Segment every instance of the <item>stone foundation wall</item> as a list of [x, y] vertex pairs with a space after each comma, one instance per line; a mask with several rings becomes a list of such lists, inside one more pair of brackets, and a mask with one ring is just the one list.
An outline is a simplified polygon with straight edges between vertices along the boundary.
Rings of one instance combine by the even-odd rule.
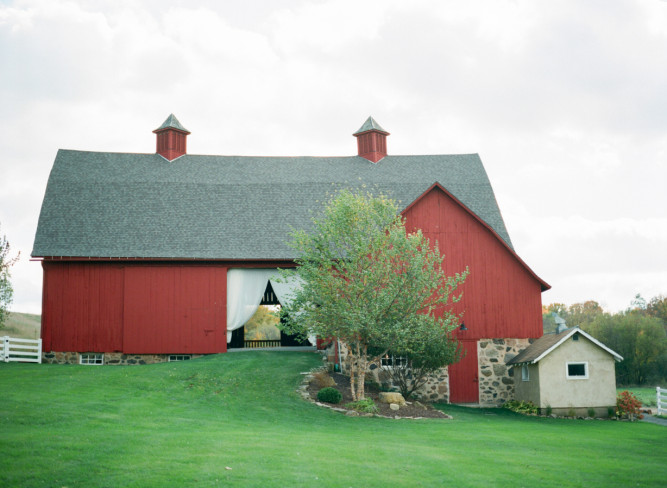
[[[449, 380], [447, 368], [441, 368], [436, 374], [429, 376], [425, 384], [413, 394], [414, 398], [434, 402], [442, 402], [447, 403], [449, 400]], [[383, 368], [373, 364], [367, 372], [367, 379], [375, 382], [379, 384], [387, 384], [391, 388], [395, 386], [392, 382], [389, 373]], [[341, 343], [339, 351], [339, 355], [341, 366], [341, 373], [349, 374], [347, 347]], [[335, 355], [333, 342], [326, 348], [324, 357], [329, 363], [332, 369]]]
[[[507, 339], [482, 339], [477, 342], [479, 390], [479, 403], [482, 405], [499, 406], [510, 400], [514, 399], [514, 372], [512, 368], [506, 366], [506, 362], [515, 356], [533, 342], [533, 339]], [[447, 368], [442, 368], [438, 373], [428, 378], [427, 383], [414, 394], [415, 398], [435, 402], [449, 402], [449, 377]], [[372, 380], [380, 384], [387, 383], [392, 387], [391, 381], [387, 372], [376, 365], [372, 365], [367, 374]], [[347, 355], [346, 348], [342, 343], [339, 351], [342, 371], [347, 374], [348, 368], [346, 363]], [[325, 357], [333, 362], [334, 352], [333, 344], [326, 349]]]
[[[429, 376], [423, 386], [412, 394], [415, 399], [433, 402], [439, 402], [448, 403], [449, 399], [449, 385], [448, 368], [440, 368], [435, 374]], [[391, 388], [395, 388], [388, 371], [383, 367], [379, 367], [373, 364], [367, 374], [367, 378], [371, 379], [378, 384], [386, 384]]]
[[514, 372], [511, 367], [507, 367], [506, 363], [533, 342], [533, 339], [482, 339], [478, 341], [477, 348], [478, 353], [479, 401], [481, 405], [501, 405], [507, 401], [514, 399]]
[[[170, 354], [153, 354], [149, 355], [143, 354], [127, 354], [115, 352], [104, 353], [104, 365], [140, 365], [167, 362]], [[42, 362], [49, 364], [79, 364], [81, 353], [75, 352], [43, 352], [42, 357]], [[192, 354], [191, 359], [204, 356]]]

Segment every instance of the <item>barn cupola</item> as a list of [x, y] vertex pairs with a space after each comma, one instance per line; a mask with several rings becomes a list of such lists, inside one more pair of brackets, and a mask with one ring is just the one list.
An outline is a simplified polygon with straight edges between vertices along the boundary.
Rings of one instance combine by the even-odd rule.
[[374, 163], [378, 162], [387, 155], [387, 149], [386, 138], [389, 134], [370, 116], [368, 118], [359, 130], [353, 134], [357, 139], [358, 151], [358, 155]]
[[157, 136], [157, 147], [156, 152], [169, 161], [172, 161], [177, 158], [186, 154], [186, 139], [190, 132], [182, 126], [176, 117], [172, 113], [159, 128], [153, 131]]

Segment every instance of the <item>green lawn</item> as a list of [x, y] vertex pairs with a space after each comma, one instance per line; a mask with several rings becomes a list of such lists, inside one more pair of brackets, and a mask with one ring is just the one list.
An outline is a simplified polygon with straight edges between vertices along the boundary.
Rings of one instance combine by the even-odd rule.
[[302, 372], [322, 363], [317, 354], [298, 352], [249, 352], [214, 356], [192, 361], [146, 366], [96, 366], [0, 364], [0, 487], [107, 487], [308, 486], [361, 487], [374, 486], [593, 487], [660, 486], [667, 477], [667, 428], [645, 423], [571, 420], [525, 417], [500, 409], [472, 409], [442, 406], [455, 420], [399, 420], [347, 417], [302, 401], [295, 392]]
[[[642, 402], [643, 406], [649, 407], [653, 407], [657, 406], [657, 402], [656, 387], [622, 387], [617, 389], [617, 393], [627, 390], [631, 392], [638, 400]], [[660, 388], [667, 388], [662, 386]]]

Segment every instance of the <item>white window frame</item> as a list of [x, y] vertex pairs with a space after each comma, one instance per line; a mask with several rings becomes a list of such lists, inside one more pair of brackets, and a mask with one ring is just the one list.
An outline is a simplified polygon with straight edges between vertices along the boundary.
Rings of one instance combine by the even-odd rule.
[[523, 364], [521, 370], [522, 381], [526, 382], [530, 381], [530, 376], [529, 369], [527, 364]]
[[189, 354], [170, 354], [168, 357], [168, 362], [176, 362], [180, 361], [191, 360], [193, 355]]
[[[576, 380], [585, 380], [589, 379], [589, 369], [587, 361], [570, 361], [566, 363], [566, 375], [567, 379]], [[580, 365], [584, 364], [584, 375], [569, 375], [569, 365]]]
[[398, 362], [402, 366], [407, 364], [408, 359], [404, 356], [395, 356], [392, 354], [387, 354], [381, 358], [380, 363], [381, 367], [385, 369], [389, 369], [394, 367]]
[[79, 365], [104, 365], [104, 353], [80, 353], [79, 358]]

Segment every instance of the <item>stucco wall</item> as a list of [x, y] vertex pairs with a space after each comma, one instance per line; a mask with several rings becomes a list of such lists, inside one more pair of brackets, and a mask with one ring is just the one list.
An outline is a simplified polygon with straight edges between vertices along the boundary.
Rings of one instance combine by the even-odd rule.
[[[538, 405], [542, 408], [549, 406], [553, 408], [565, 408], [605, 407], [616, 405], [615, 360], [611, 355], [579, 334], [575, 334], [580, 337], [576, 342], [572, 336], [538, 363], [540, 391], [540, 400]], [[567, 379], [567, 362], [588, 362], [588, 379]]]
[[513, 366], [513, 375], [515, 382], [515, 399], [521, 401], [529, 401], [539, 406], [540, 404], [540, 381], [538, 368], [538, 364], [527, 365], [529, 376], [528, 381], [523, 381], [522, 376], [522, 366]]

